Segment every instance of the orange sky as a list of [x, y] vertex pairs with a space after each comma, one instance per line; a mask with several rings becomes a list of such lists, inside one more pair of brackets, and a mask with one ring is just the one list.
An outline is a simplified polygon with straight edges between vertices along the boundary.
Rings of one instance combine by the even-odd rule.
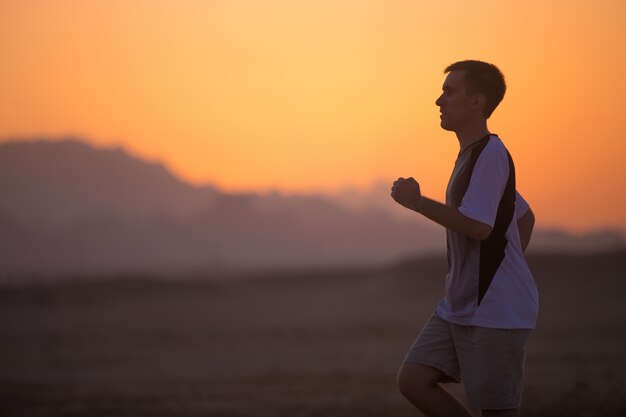
[[507, 96], [491, 118], [489, 127], [505, 141], [517, 165], [518, 188], [532, 204], [540, 226], [558, 226], [579, 230], [602, 227], [626, 227], [626, 176], [621, 166], [626, 150], [626, 119], [623, 115], [626, 86], [622, 75], [626, 64], [626, 1], [484, 1], [244, 0], [42, 1], [23, 0], [0, 2], [0, 140], [15, 138], [81, 136], [99, 145], [122, 145], [141, 157], [164, 161], [179, 177], [197, 183], [212, 183], [227, 191], [276, 188], [287, 191], [336, 190], [349, 185], [363, 188], [378, 180], [391, 182], [399, 176], [415, 176], [426, 195], [442, 200], [459, 145], [454, 135], [441, 130], [435, 100], [440, 93], [444, 67], [459, 59], [482, 59], [499, 65], [508, 81]]

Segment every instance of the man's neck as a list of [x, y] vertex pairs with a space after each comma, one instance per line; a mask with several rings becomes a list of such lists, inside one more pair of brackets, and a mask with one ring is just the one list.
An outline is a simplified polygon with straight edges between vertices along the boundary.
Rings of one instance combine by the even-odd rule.
[[490, 134], [489, 130], [487, 128], [486, 123], [482, 123], [474, 126], [469, 126], [466, 128], [455, 132], [460, 145], [460, 152], [462, 152], [469, 146], [475, 142]]

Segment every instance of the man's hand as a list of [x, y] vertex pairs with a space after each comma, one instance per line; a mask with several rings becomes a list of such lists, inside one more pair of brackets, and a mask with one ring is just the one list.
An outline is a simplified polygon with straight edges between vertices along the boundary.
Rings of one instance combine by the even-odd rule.
[[473, 219], [462, 214], [457, 207], [449, 206], [438, 202], [421, 195], [420, 186], [411, 176], [409, 179], [400, 178], [393, 183], [391, 195], [394, 200], [400, 204], [419, 213], [441, 225], [447, 228], [479, 241], [486, 239], [492, 233], [492, 226]]
[[421, 202], [422, 197], [419, 184], [417, 182], [413, 177], [406, 179], [401, 177], [392, 184], [391, 195], [394, 200], [405, 207], [410, 209], [417, 210]]

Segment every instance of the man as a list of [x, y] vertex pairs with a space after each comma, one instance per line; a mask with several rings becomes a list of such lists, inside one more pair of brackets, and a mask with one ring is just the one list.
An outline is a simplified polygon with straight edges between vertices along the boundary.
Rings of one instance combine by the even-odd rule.
[[421, 214], [445, 227], [447, 235], [448, 267], [445, 284], [445, 295], [409, 350], [398, 373], [398, 385], [401, 393], [427, 416], [472, 416], [470, 410], [439, 384], [443, 382], [463, 381], [468, 398], [473, 408], [481, 410], [482, 416], [516, 416], [521, 402], [525, 348], [529, 334], [535, 326], [538, 304], [537, 288], [523, 256], [530, 239], [534, 223], [534, 216], [528, 205], [515, 188], [515, 169], [510, 155], [501, 140], [487, 129], [487, 120], [503, 98], [506, 88], [503, 74], [494, 65], [479, 61], [461, 61], [448, 66], [442, 94], [436, 101], [441, 113], [441, 127], [456, 134], [461, 147], [447, 188], [445, 205], [421, 195], [419, 184], [412, 178], [400, 178], [393, 183], [391, 196], [400, 204]]

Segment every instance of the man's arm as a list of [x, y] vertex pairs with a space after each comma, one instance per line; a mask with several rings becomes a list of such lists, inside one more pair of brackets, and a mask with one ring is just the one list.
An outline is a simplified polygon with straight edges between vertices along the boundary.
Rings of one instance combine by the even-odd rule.
[[535, 217], [530, 207], [523, 216], [517, 220], [517, 221], [522, 249], [522, 252], [525, 252], [528, 245], [530, 241], [535, 221]]
[[492, 227], [487, 224], [472, 219], [462, 214], [456, 207], [448, 206], [421, 195], [419, 184], [412, 177], [408, 179], [401, 178], [395, 182], [392, 188], [392, 197], [400, 204], [419, 213], [443, 226], [476, 240], [485, 240], [491, 233]]
[[428, 218], [443, 226], [476, 240], [481, 241], [487, 238], [492, 233], [492, 227], [487, 224], [481, 222], [470, 218], [461, 213], [458, 208], [446, 205], [426, 197], [422, 196], [419, 204], [413, 209]]

